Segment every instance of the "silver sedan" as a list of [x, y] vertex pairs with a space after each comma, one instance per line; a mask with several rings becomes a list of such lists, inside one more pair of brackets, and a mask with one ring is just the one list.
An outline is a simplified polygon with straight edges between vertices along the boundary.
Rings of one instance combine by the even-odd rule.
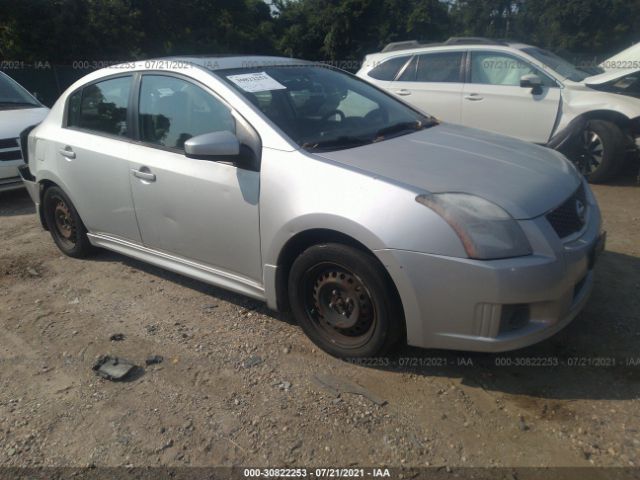
[[28, 165], [20, 170], [44, 225], [65, 255], [82, 258], [100, 246], [266, 302], [273, 309], [290, 309], [305, 332], [318, 346], [338, 357], [376, 356], [402, 341], [419, 347], [498, 352], [522, 347], [549, 337], [569, 323], [585, 304], [593, 285], [593, 265], [604, 244], [599, 208], [588, 185], [563, 155], [539, 146], [441, 122], [353, 76], [322, 65], [289, 59], [265, 57], [229, 57], [221, 58], [174, 58], [139, 62], [93, 72], [70, 87], [55, 104], [46, 120], [28, 135]]

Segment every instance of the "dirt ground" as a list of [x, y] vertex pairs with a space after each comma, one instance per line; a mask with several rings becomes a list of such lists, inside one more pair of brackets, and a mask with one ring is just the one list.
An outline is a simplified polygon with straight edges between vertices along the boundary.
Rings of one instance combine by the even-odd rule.
[[[332, 466], [640, 466], [640, 187], [630, 180], [595, 188], [609, 234], [607, 249], [597, 266], [596, 288], [586, 308], [570, 326], [553, 338], [531, 348], [497, 356], [405, 348], [379, 365], [354, 365], [333, 358], [318, 350], [286, 315], [275, 314], [259, 303], [106, 251], [84, 261], [63, 257], [37, 220], [26, 192], [0, 193], [0, 466], [153, 466], [157, 465]], [[143, 366], [128, 382], [115, 383], [97, 377], [91, 368], [97, 356], [108, 353], [121, 356]], [[514, 365], [531, 358], [559, 360], [558, 367]], [[163, 364], [144, 366], [149, 355], [163, 355]], [[110, 341], [114, 333], [124, 333], [123, 341]], [[357, 389], [365, 395], [335, 391]], [[437, 366], [443, 357], [448, 366]]]

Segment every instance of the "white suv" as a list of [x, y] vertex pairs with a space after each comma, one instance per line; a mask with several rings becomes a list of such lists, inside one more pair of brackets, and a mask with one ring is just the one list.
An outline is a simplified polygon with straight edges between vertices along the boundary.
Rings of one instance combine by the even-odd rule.
[[626, 69], [592, 75], [550, 52], [534, 46], [476, 38], [452, 38], [441, 44], [421, 45], [413, 41], [390, 44], [381, 52], [367, 56], [358, 76], [402, 98], [409, 103], [445, 121], [487, 130], [554, 148], [566, 154], [593, 183], [611, 179], [619, 170], [629, 150], [637, 151], [640, 134], [640, 69]]
[[0, 192], [12, 190], [24, 187], [17, 168], [24, 164], [21, 148], [21, 132], [40, 123], [50, 111], [25, 89], [4, 73], [0, 72]]

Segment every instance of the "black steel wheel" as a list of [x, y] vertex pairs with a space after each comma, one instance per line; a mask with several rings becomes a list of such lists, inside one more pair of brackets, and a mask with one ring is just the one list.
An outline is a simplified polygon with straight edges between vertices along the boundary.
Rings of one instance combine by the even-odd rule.
[[67, 255], [72, 257], [81, 258], [87, 256], [93, 249], [86, 234], [87, 232], [76, 210], [68, 196], [58, 186], [52, 186], [47, 189], [44, 194], [42, 204], [45, 220], [54, 241], [61, 251]]
[[355, 248], [339, 244], [327, 244], [310, 247], [296, 260], [291, 269], [289, 280], [289, 298], [294, 315], [305, 332], [319, 347], [338, 357], [360, 357], [378, 355], [389, 349], [399, 339], [403, 324], [401, 310], [385, 273], [374, 257]]
[[75, 246], [77, 229], [74, 217], [64, 199], [63, 199], [58, 195], [54, 195], [51, 200], [55, 203], [54, 210], [54, 229], [56, 234], [60, 241], [64, 243], [67, 248], [72, 248]]
[[304, 280], [305, 308], [307, 315], [311, 317], [318, 330], [328, 341], [345, 348], [354, 348], [366, 344], [375, 328], [377, 314], [369, 290], [357, 276], [346, 268], [334, 263], [328, 262], [315, 265], [305, 272]]

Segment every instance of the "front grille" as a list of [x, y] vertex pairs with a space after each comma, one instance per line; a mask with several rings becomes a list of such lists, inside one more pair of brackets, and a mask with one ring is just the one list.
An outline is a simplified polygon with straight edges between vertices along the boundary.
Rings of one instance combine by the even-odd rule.
[[12, 138], [10, 139], [4, 139], [0, 140], [0, 149], [18, 148], [18, 139], [16, 138]]
[[12, 177], [8, 178], [0, 179], [0, 187], [7, 185], [14, 184], [18, 183], [18, 184], [22, 183], [22, 180], [20, 176], [16, 176], [18, 177]]
[[17, 138], [10, 139], [0, 139], [0, 162], [5, 161], [13, 161], [22, 159], [22, 155], [20, 146], [19, 142]]
[[561, 205], [546, 215], [547, 219], [559, 237], [564, 238], [569, 236], [581, 230], [585, 224], [586, 220], [588, 204], [587, 205], [585, 190], [582, 184], [577, 191], [567, 200]]

